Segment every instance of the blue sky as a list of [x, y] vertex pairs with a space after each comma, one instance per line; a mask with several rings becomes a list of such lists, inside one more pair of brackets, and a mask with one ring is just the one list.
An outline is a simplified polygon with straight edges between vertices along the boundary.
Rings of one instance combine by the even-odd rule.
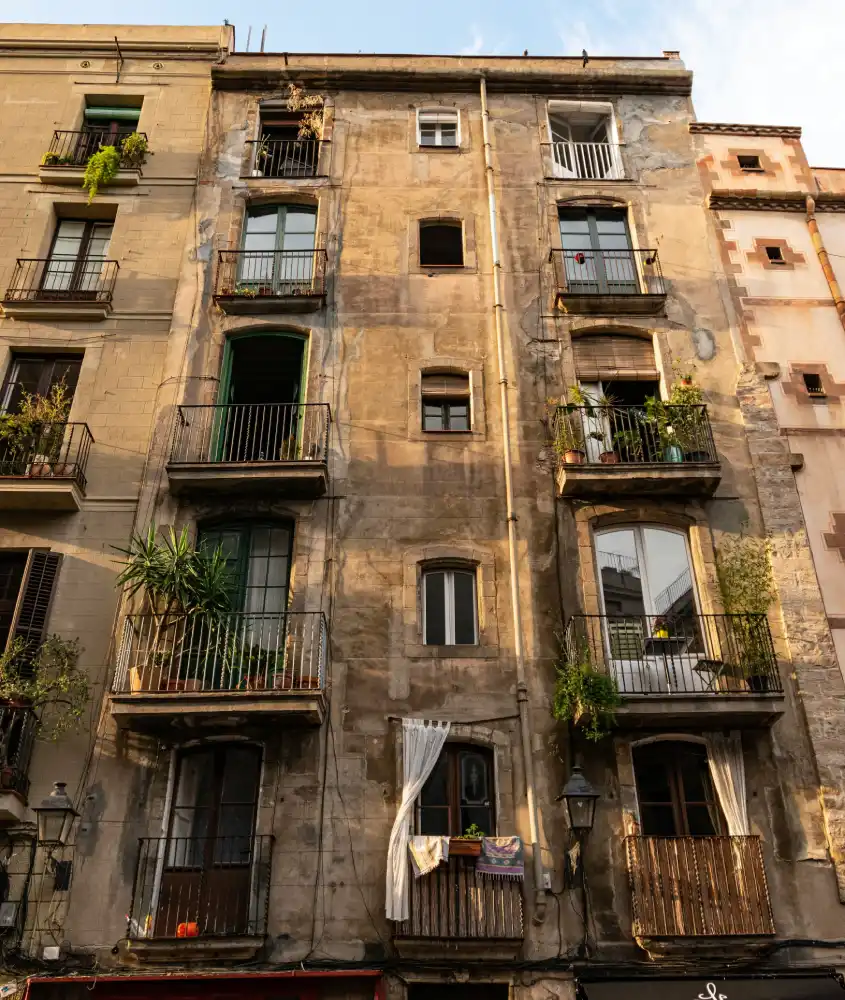
[[418, 0], [366, 0], [356, 3], [345, 0], [252, 4], [230, 0], [145, 0], [144, 4], [118, 5], [112, 0], [85, 0], [84, 5], [71, 5], [65, 0], [0, 0], [0, 20], [19, 21], [24, 12], [30, 22], [64, 22], [83, 12], [87, 23], [114, 23], [123, 13], [135, 23], [216, 24], [227, 18], [236, 25], [239, 49], [244, 47], [250, 23], [254, 48], [266, 22], [269, 51], [354, 52], [407, 52], [503, 54], [573, 55], [585, 48], [595, 55], [658, 55], [665, 49], [679, 49], [685, 64], [695, 72], [694, 100], [699, 119], [803, 126], [805, 147], [812, 165], [845, 167], [845, 137], [839, 103], [845, 91], [845, 60], [841, 56], [845, 11], [843, 0], [627, 0]]

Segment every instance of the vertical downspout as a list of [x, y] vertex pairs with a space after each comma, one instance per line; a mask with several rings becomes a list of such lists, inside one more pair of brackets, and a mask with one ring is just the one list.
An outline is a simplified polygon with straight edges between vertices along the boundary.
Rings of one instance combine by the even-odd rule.
[[817, 254], [822, 269], [828, 284], [841, 324], [845, 329], [845, 301], [828, 256], [815, 216], [815, 200], [808, 194], [805, 201], [806, 210], [806, 219], [814, 248]]
[[485, 172], [488, 196], [490, 236], [491, 240], [493, 307], [500, 392], [507, 516], [510, 584], [517, 673], [517, 703], [529, 819], [535, 889], [535, 922], [542, 922], [545, 916], [546, 899], [544, 887], [544, 874], [539, 838], [539, 824], [532, 750], [527, 686], [526, 682], [523, 631], [518, 574], [518, 560], [511, 446], [507, 372], [504, 345], [504, 307], [501, 294], [501, 264], [487, 95], [486, 78], [482, 75], [480, 84]]

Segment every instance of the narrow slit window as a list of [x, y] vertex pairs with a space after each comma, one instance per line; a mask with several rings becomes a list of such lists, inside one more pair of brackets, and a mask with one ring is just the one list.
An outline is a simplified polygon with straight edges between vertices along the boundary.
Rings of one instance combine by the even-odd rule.
[[424, 267], [429, 266], [459, 267], [464, 265], [463, 228], [461, 222], [422, 222], [420, 226], [419, 238], [420, 248], [420, 265]]
[[755, 172], [762, 172], [763, 170], [759, 155], [738, 155], [737, 158], [740, 168], [744, 171]]
[[822, 382], [820, 374], [816, 373], [803, 373], [803, 379], [806, 390], [809, 396], [823, 399], [826, 395]]
[[459, 143], [459, 119], [457, 111], [438, 110], [436, 111], [419, 111], [417, 117], [418, 145], [424, 147], [457, 147]]
[[422, 430], [430, 432], [470, 431], [471, 427], [470, 394], [469, 376], [460, 374], [423, 374], [422, 379]]
[[424, 640], [426, 645], [473, 645], [477, 644], [476, 576], [473, 570], [433, 569], [425, 572], [423, 576], [423, 596]]
[[783, 253], [783, 248], [778, 245], [770, 245], [765, 248], [767, 257], [770, 263], [779, 264], [785, 264], [786, 262]]

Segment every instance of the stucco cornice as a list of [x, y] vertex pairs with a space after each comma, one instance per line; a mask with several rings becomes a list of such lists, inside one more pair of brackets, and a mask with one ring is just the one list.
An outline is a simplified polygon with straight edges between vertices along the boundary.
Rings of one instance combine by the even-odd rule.
[[[116, 53], [115, 41], [67, 39], [36, 39], [0, 39], [0, 56], [29, 56], [37, 58], [61, 58], [114, 57]], [[168, 42], [164, 41], [126, 41], [117, 36], [121, 53], [124, 57], [217, 60], [223, 57], [225, 51], [219, 44], [206, 41]]]
[[[804, 213], [806, 208], [807, 191], [774, 192], [755, 192], [724, 190], [711, 193], [709, 197], [709, 207], [713, 210], [798, 212]], [[845, 195], [820, 192], [812, 194], [818, 212], [845, 212]]]
[[769, 137], [778, 137], [800, 139], [802, 132], [801, 127], [795, 126], [784, 126], [724, 123], [692, 122], [689, 126], [690, 133], [698, 133]]

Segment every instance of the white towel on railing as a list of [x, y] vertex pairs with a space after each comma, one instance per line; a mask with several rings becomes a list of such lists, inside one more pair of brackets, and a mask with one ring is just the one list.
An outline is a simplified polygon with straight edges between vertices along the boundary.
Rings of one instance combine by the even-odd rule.
[[449, 838], [442, 836], [412, 836], [408, 844], [414, 876], [418, 878], [431, 872], [443, 861], [447, 860], [449, 856]]

